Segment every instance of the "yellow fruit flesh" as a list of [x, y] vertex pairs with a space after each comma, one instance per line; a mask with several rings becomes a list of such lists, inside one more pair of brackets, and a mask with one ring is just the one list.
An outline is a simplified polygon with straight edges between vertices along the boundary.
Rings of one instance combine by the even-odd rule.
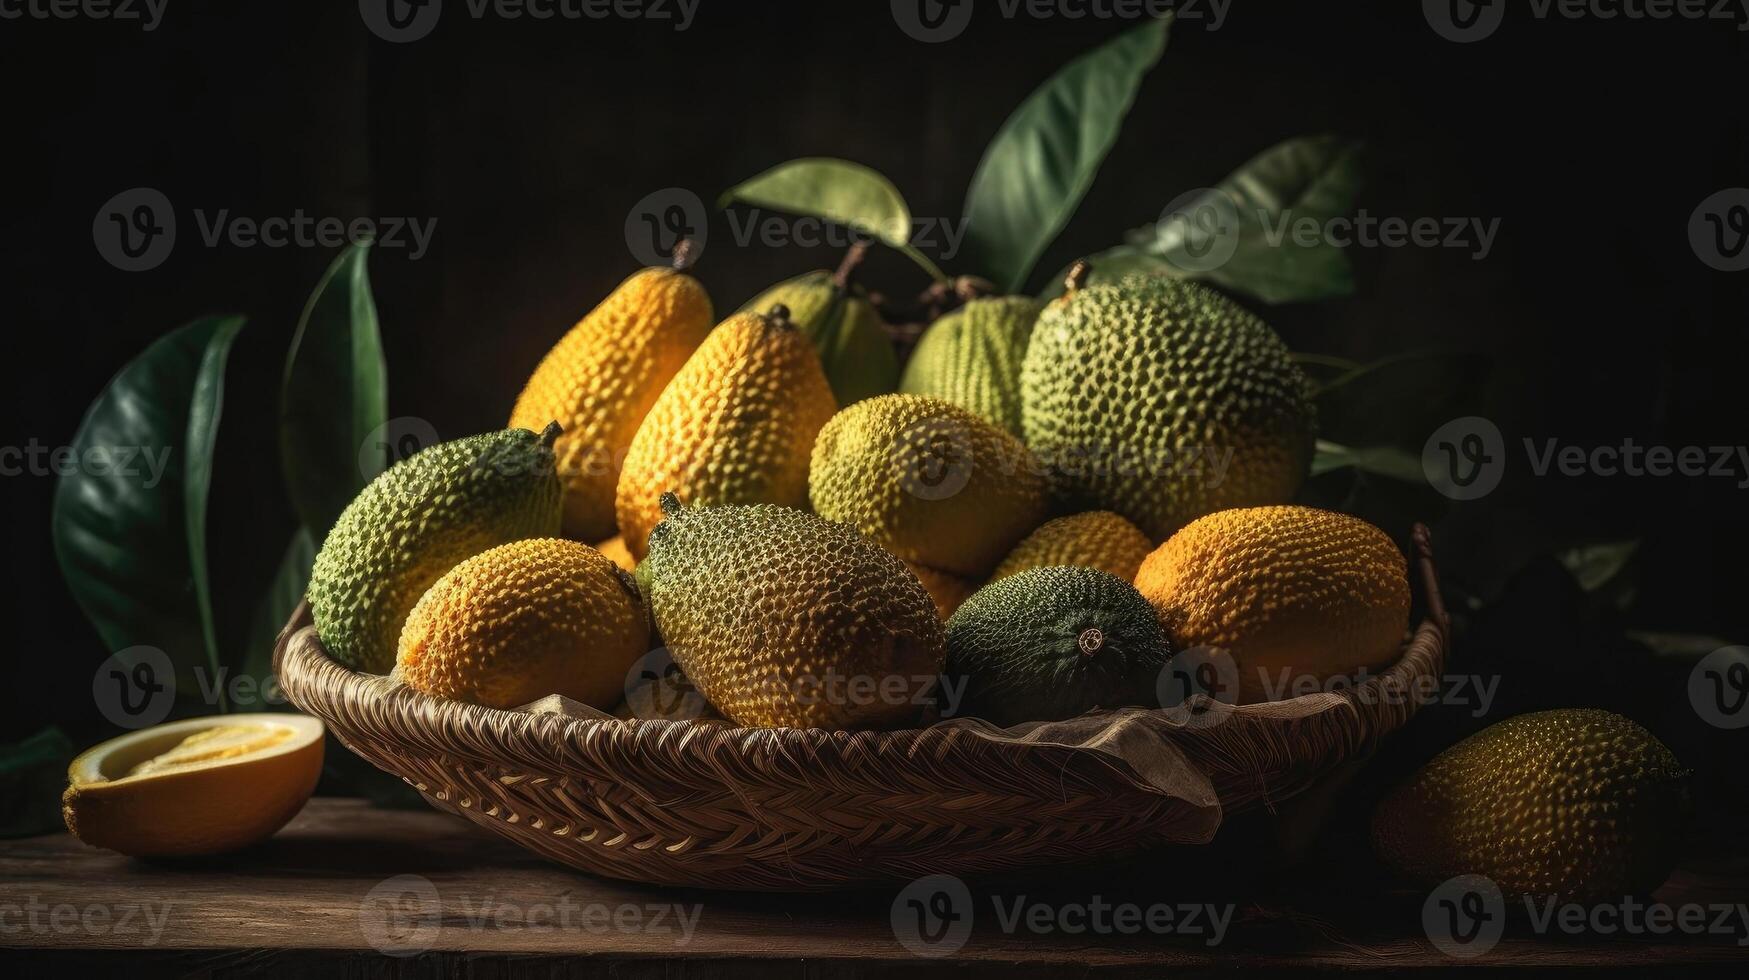
[[1187, 524], [1144, 561], [1134, 583], [1156, 608], [1178, 651], [1208, 646], [1229, 652], [1238, 668], [1239, 695], [1244, 702], [1281, 699], [1321, 688], [1325, 679], [1383, 667], [1395, 659], [1405, 636], [1410, 599], [1405, 558], [1388, 536], [1369, 523], [1347, 515], [1294, 505], [1222, 510]]
[[141, 730], [98, 745], [77, 757], [69, 768], [69, 786], [63, 797], [63, 816], [70, 831], [85, 843], [141, 857], [175, 857], [222, 853], [252, 844], [272, 835], [298, 812], [318, 783], [323, 759], [323, 727], [319, 719], [287, 714], [244, 714], [182, 721]]
[[1097, 568], [1126, 581], [1133, 581], [1142, 563], [1153, 550], [1153, 542], [1136, 526], [1121, 516], [1108, 511], [1095, 511], [1059, 518], [1046, 522], [1020, 542], [999, 565], [991, 580], [996, 580], [1034, 568], [1061, 566]]
[[412, 688], [435, 696], [499, 708], [512, 708], [555, 693], [601, 709], [611, 708], [622, 696], [626, 671], [648, 648], [647, 619], [631, 577], [588, 546], [562, 539], [534, 539], [497, 547], [460, 564], [430, 589], [409, 616], [400, 639], [395, 676]]
[[693, 506], [766, 503], [805, 508], [810, 455], [816, 435], [838, 409], [817, 355], [805, 337], [785, 322], [757, 314], [738, 314], [717, 327], [662, 393], [632, 441], [618, 485], [616, 510], [624, 544], [636, 559], [647, 553], [649, 531], [661, 521], [660, 494], [671, 491]]
[[564, 485], [564, 532], [569, 537], [589, 541], [605, 539], [615, 533], [614, 500], [622, 460], [641, 422], [662, 391], [709, 332], [714, 320], [710, 301], [701, 284], [684, 273], [668, 269], [645, 269], [628, 278], [618, 289], [573, 327], [543, 359], [516, 402], [509, 424], [538, 431], [550, 421], [559, 421], [564, 430], [556, 445], [558, 470]]

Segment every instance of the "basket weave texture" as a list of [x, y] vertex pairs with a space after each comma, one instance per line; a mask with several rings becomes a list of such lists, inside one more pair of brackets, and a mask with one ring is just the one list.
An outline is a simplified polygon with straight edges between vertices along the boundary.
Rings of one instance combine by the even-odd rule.
[[719, 722], [605, 719], [493, 709], [435, 698], [337, 664], [322, 647], [305, 604], [278, 638], [274, 667], [292, 703], [323, 720], [347, 748], [418, 789], [434, 807], [453, 812], [554, 861], [606, 877], [664, 884], [754, 890], [825, 890], [939, 874], [975, 874], [1119, 855], [1165, 844], [1207, 842], [1225, 814], [1282, 801], [1303, 791], [1336, 766], [1364, 756], [1416, 711], [1415, 689], [1443, 672], [1449, 632], [1425, 527], [1415, 527], [1415, 563], [1427, 615], [1391, 667], [1349, 688], [1237, 708], [1197, 696], [1184, 710], [1126, 709], [1004, 731], [968, 718], [894, 733], [742, 728]]

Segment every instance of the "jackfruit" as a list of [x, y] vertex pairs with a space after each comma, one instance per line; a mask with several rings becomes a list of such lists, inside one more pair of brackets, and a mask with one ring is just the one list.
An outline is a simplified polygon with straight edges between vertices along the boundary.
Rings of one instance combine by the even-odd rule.
[[636, 572], [637, 560], [631, 554], [622, 536], [616, 536], [594, 545], [595, 550], [627, 572]]
[[844, 407], [870, 397], [895, 391], [901, 371], [897, 356], [882, 319], [872, 304], [857, 288], [842, 281], [831, 272], [816, 270], [769, 288], [740, 308], [743, 313], [766, 312], [776, 305], [786, 306], [796, 327], [814, 346], [837, 403]]
[[808, 496], [820, 516], [848, 523], [897, 556], [939, 570], [973, 578], [985, 576], [1012, 547], [1045, 517], [1045, 481], [1035, 458], [1018, 439], [966, 409], [930, 396], [894, 394], [869, 399], [841, 411], [822, 428], [813, 448]]
[[1177, 649], [1207, 646], [1228, 652], [1237, 668], [1238, 694], [1242, 702], [1276, 700], [1324, 689], [1324, 680], [1383, 667], [1395, 660], [1406, 635], [1410, 598], [1405, 558], [1391, 539], [1372, 524], [1348, 515], [1299, 506], [1274, 506], [1220, 511], [1187, 524], [1144, 561], [1135, 580], [1137, 588], [1155, 606]]
[[627, 453], [618, 486], [616, 508], [623, 541], [636, 559], [646, 554], [649, 531], [663, 519], [658, 496], [671, 489], [694, 506], [765, 503], [806, 507], [809, 458], [816, 434], [838, 408], [815, 351], [790, 322], [787, 309], [779, 304], [767, 314], [737, 314], [718, 326], [668, 385], [646, 417]]
[[1074, 717], [1098, 707], [1158, 706], [1160, 674], [1172, 650], [1150, 604], [1129, 583], [1095, 568], [1047, 567], [1027, 570], [978, 589], [947, 623], [948, 660], [943, 685], [944, 699], [960, 698], [955, 714], [984, 718], [1004, 728], [1029, 721], [1052, 721]]
[[902, 563], [846, 526], [794, 509], [770, 505], [683, 508], [673, 493], [661, 497], [666, 519], [651, 532], [647, 565], [654, 618], [675, 662], [711, 704], [740, 725], [834, 729], [896, 728], [915, 723], [929, 700], [944, 660], [943, 629], [927, 592]]
[[[714, 322], [711, 302], [702, 285], [679, 269], [647, 268], [632, 275], [560, 339], [539, 364], [517, 400], [510, 417], [510, 425], [537, 428], [556, 418], [565, 429], [556, 446], [559, 473], [564, 484], [564, 534], [579, 541], [598, 541], [615, 534], [615, 496], [622, 460], [643, 418], [668, 383], [706, 336]], [[676, 264], [684, 267], [688, 249], [677, 249]]]
[[455, 566], [421, 597], [400, 634], [395, 676], [414, 689], [430, 695], [497, 708], [512, 708], [555, 693], [600, 709], [609, 709], [622, 699], [627, 671], [649, 649], [646, 613], [632, 576], [586, 545], [560, 538], [522, 540], [487, 550]]
[[1210, 288], [1180, 280], [1132, 275], [1116, 284], [1077, 288], [1047, 305], [1034, 329], [1022, 370], [1023, 426], [1027, 443], [1048, 467], [1056, 496], [1066, 509], [1108, 509], [1125, 516], [1157, 542], [1199, 516], [1224, 509], [1290, 501], [1308, 471], [1316, 431], [1311, 383], [1293, 362], [1284, 343], [1262, 320]]
[[1553, 898], [1562, 903], [1595, 904], [1645, 896], [1664, 882], [1673, 868], [1689, 812], [1687, 774], [1671, 751], [1648, 731], [1625, 717], [1596, 709], [1563, 709], [1523, 715], [1491, 725], [1443, 752], [1380, 803], [1371, 828], [1378, 855], [1396, 873], [1429, 886], [1466, 874], [1486, 875], [1509, 898]]
[[977, 584], [964, 578], [912, 562], [904, 562], [918, 579], [932, 599], [939, 617], [945, 622], [977, 588]]
[[1005, 557], [992, 576], [993, 581], [1033, 568], [1056, 566], [1092, 567], [1105, 571], [1127, 582], [1132, 582], [1143, 561], [1153, 550], [1154, 544], [1129, 521], [1110, 511], [1094, 511], [1057, 518], [1046, 522], [1026, 537]]
[[404, 459], [372, 481], [348, 506], [327, 535], [313, 565], [308, 592], [315, 627], [328, 652], [339, 662], [366, 672], [386, 673], [394, 664], [397, 637], [408, 614], [427, 589], [458, 563], [493, 546], [526, 538], [557, 535], [560, 525], [561, 491], [552, 448], [560, 427], [550, 422], [540, 435], [524, 429], [510, 429], [437, 444]]
[[907, 363], [899, 385], [900, 392], [935, 396], [968, 409], [1018, 437], [1023, 435], [1020, 386], [1021, 368], [1039, 308], [1037, 301], [1026, 297], [989, 297], [973, 299], [958, 309], [940, 318], [925, 331]]

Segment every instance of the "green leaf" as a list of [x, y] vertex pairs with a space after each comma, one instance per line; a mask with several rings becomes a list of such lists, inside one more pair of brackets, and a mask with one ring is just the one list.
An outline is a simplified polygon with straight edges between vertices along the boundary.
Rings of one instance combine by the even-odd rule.
[[0, 839], [32, 836], [62, 829], [61, 795], [67, 784], [67, 770], [74, 753], [72, 743], [59, 728], [49, 727], [21, 741], [0, 746]]
[[825, 219], [871, 237], [907, 255], [938, 281], [946, 279], [939, 269], [910, 243], [914, 223], [909, 207], [897, 188], [883, 175], [863, 165], [832, 158], [804, 158], [783, 163], [725, 191], [718, 200], [721, 208], [736, 202]]
[[241, 317], [209, 317], [187, 325], [161, 338], [123, 368], [91, 405], [70, 447], [77, 465], [57, 483], [51, 527], [57, 559], [72, 594], [112, 652], [141, 644], [161, 648], [178, 668], [179, 690], [189, 692], [194, 669], [202, 660], [215, 678], [220, 668], [205, 550], [205, 516], [214, 442], [222, 406], [224, 366], [236, 334], [245, 323]]
[[276, 573], [265, 594], [259, 600], [251, 619], [248, 646], [245, 652], [244, 671], [261, 690], [272, 674], [272, 654], [278, 635], [304, 598], [317, 550], [317, 542], [307, 528], [296, 529], [287, 546]]
[[1562, 551], [1557, 557], [1573, 576], [1584, 592], [1596, 592], [1616, 579], [1624, 570], [1640, 545], [1639, 539], [1632, 539], [1579, 546]]
[[1350, 213], [1361, 183], [1360, 141], [1326, 135], [1286, 140], [1257, 156], [1205, 193], [1169, 204], [1170, 213], [1157, 224], [1130, 233], [1129, 243], [1168, 260], [1178, 275], [1206, 280], [1273, 304], [1317, 300], [1351, 294], [1354, 287], [1352, 268], [1345, 251], [1330, 241], [1329, 223]]
[[1117, 137], [1143, 78], [1165, 51], [1171, 16], [1146, 22], [1065, 66], [1038, 88], [1011, 115], [986, 150], [967, 193], [965, 247], [969, 269], [994, 281], [1004, 293], [1021, 291], [1040, 256], [1072, 216]]
[[366, 442], [378, 438], [387, 416], [387, 379], [378, 321], [367, 272], [368, 243], [349, 246], [329, 267], [306, 304], [288, 353], [281, 394], [280, 451], [288, 493], [303, 526], [324, 535], [355, 495], [389, 463], [387, 446], [377, 457], [366, 458]]
[[1438, 427], [1455, 418], [1479, 414], [1490, 362], [1481, 354], [1457, 352], [1414, 352], [1384, 359], [1349, 372], [1324, 385], [1316, 397], [1320, 434], [1344, 446], [1393, 446], [1420, 455], [1427, 439]]
[[1350, 468], [1407, 482], [1421, 482], [1425, 480], [1422, 463], [1419, 457], [1397, 447], [1385, 446], [1354, 448], [1318, 439], [1311, 468], [1311, 475], [1315, 477], [1341, 469]]

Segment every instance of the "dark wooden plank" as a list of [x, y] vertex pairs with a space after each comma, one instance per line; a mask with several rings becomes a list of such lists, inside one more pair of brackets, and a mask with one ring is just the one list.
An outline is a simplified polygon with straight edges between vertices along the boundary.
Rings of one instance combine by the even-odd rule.
[[[974, 924], [968, 943], [948, 960], [918, 959], [895, 939], [891, 915], [897, 888], [816, 897], [662, 889], [595, 879], [538, 860], [466, 823], [431, 811], [382, 811], [353, 800], [316, 799], [281, 835], [246, 854], [200, 863], [145, 863], [85, 847], [64, 834], [0, 843], [0, 945], [16, 966], [110, 970], [122, 963], [139, 976], [198, 974], [224, 976], [323, 968], [360, 976], [445, 975], [461, 962], [475, 976], [657, 976], [659, 961], [685, 961], [684, 976], [876, 976], [997, 969], [1006, 977], [1047, 976], [1061, 970], [1127, 976], [1316, 968], [1384, 971], [1467, 965], [1435, 949], [1419, 929], [1422, 894], [1378, 883], [1318, 877], [1257, 898], [1184, 856], [1043, 876], [1017, 876], [974, 883]], [[1739, 970], [1749, 959], [1737, 936], [1540, 939], [1509, 936], [1475, 964], [1496, 967]], [[1210, 902], [1231, 907], [1232, 922], [1218, 945], [1198, 936], [1005, 931], [991, 902], [1022, 899], [1029, 905]], [[1740, 859], [1680, 872], [1657, 897], [1664, 902], [1740, 903], [1749, 898], [1748, 877]], [[435, 896], [431, 917], [409, 901], [400, 920], [372, 892], [409, 882]], [[417, 947], [404, 959], [380, 955], [398, 943]]]

